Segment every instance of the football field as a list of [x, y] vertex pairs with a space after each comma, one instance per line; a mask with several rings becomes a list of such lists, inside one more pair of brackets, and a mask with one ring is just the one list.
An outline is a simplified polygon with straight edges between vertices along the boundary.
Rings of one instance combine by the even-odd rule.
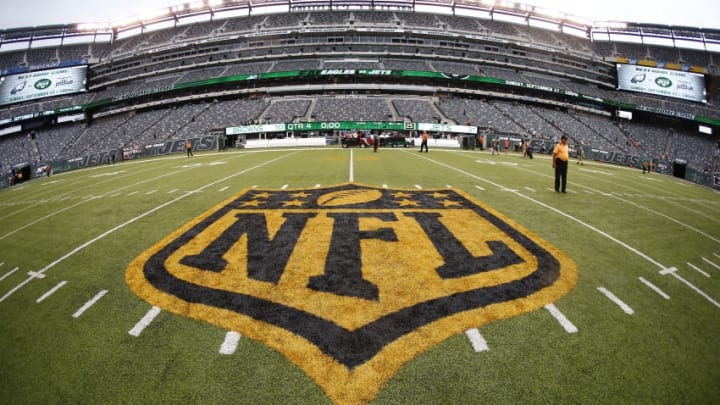
[[349, 149], [325, 148], [232, 151], [169, 156], [94, 167], [34, 180], [0, 192], [0, 382], [3, 403], [423, 403], [713, 403], [720, 399], [720, 193], [676, 178], [592, 162], [570, 163], [567, 194], [554, 192], [552, 163], [547, 155], [524, 160], [517, 154], [493, 156], [489, 152], [433, 149], [421, 154], [415, 149]]

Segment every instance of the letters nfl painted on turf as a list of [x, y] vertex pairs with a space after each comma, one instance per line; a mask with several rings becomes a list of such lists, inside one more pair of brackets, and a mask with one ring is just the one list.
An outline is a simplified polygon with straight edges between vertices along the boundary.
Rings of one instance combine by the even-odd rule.
[[145, 300], [165, 310], [233, 330], [276, 349], [309, 374], [335, 403], [348, 403], [371, 400], [393, 374], [414, 357], [451, 336], [492, 321], [536, 310], [566, 294], [576, 284], [575, 264], [560, 251], [503, 216], [455, 189], [421, 190], [393, 190], [350, 183], [326, 188], [291, 190], [247, 190], [213, 208], [142, 253], [129, 267], [125, 278], [133, 291]]

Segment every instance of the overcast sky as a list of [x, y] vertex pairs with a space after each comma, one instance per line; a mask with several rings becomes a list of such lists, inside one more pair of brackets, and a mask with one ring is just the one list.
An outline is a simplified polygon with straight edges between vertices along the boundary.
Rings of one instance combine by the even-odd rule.
[[[521, 3], [545, 7], [594, 21], [618, 21], [651, 23], [720, 29], [720, 0], [575, 0], [528, 0]], [[190, 3], [176, 0], [22, 0], [18, 1], [0, 0], [0, 25], [1, 29], [43, 25], [85, 22], [113, 22], [177, 4]]]

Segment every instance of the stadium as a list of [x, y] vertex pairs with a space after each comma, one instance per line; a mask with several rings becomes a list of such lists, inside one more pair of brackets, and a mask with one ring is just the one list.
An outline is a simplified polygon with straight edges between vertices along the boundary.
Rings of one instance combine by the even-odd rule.
[[[720, 30], [653, 24], [592, 21], [523, 4], [494, 1], [225, 1], [183, 4], [109, 24], [74, 23], [0, 30], [0, 379], [8, 403], [84, 402], [305, 403], [711, 403], [720, 398], [720, 194]], [[549, 154], [562, 135], [570, 139], [569, 194], [553, 193]], [[417, 154], [422, 133], [429, 133], [429, 153]], [[506, 145], [497, 154], [489, 150], [495, 142]]]

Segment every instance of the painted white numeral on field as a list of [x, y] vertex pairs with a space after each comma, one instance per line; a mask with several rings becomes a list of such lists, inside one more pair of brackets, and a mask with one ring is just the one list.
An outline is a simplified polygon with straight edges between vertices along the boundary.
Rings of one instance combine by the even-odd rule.
[[36, 300], [37, 304], [41, 302], [50, 296], [67, 283], [67, 281], [62, 281], [59, 283]]
[[161, 310], [158, 306], [153, 306], [145, 315], [128, 333], [133, 336], [138, 337], [147, 326], [160, 314]]
[[545, 309], [548, 310], [551, 315], [555, 318], [568, 333], [574, 333], [578, 332], [577, 327], [571, 322], [567, 318], [562, 312], [558, 310], [554, 304], [550, 303], [550, 304], [545, 305]]
[[219, 353], [225, 355], [232, 355], [236, 351], [241, 335], [237, 332], [233, 331], [229, 331], [226, 335], [223, 343], [220, 348]]
[[74, 318], [78, 318], [88, 309], [93, 305], [100, 299], [109, 291], [107, 290], [102, 290], [93, 297], [92, 299], [87, 302], [72, 315]]
[[477, 328], [473, 328], [466, 331], [466, 335], [470, 341], [473, 348], [475, 352], [489, 351], [488, 345], [484, 337], [482, 336]]
[[634, 314], [634, 310], [630, 307], [611, 292], [603, 287], [596, 288], [602, 293], [609, 299], [619, 306], [625, 313], [630, 315]]

